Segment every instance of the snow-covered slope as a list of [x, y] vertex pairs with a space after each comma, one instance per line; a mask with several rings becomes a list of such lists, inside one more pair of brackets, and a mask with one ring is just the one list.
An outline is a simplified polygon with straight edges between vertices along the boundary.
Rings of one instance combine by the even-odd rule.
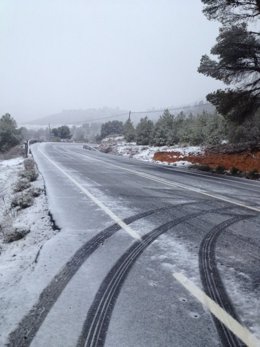
[[[26, 278], [29, 278], [34, 271], [36, 265], [42, 248], [47, 241], [59, 231], [54, 229], [49, 213], [47, 198], [44, 192], [44, 183], [40, 174], [36, 181], [31, 183], [31, 188], [39, 188], [42, 192], [39, 196], [34, 198], [32, 206], [25, 209], [19, 210], [11, 207], [11, 203], [15, 194], [13, 190], [16, 183], [19, 178], [18, 174], [23, 168], [23, 158], [20, 157], [15, 159], [2, 161], [0, 163], [0, 260], [0, 309], [1, 313], [0, 320], [0, 345], [3, 346], [12, 325], [12, 328], [17, 320], [22, 318], [24, 306], [31, 305], [31, 302], [27, 301], [25, 293], [25, 286], [20, 283], [27, 283]], [[5, 239], [5, 234], [14, 228], [27, 229], [28, 233], [24, 237], [19, 240], [7, 243]], [[14, 306], [17, 308], [15, 312]]]
[[130, 143], [125, 142], [124, 137], [120, 136], [118, 137], [111, 137], [104, 139], [99, 147], [100, 151], [108, 151], [118, 155], [134, 158], [140, 160], [162, 164], [174, 166], [178, 166], [182, 167], [191, 165], [189, 161], [180, 160], [174, 163], [162, 162], [156, 161], [153, 159], [156, 152], [170, 152], [174, 151], [183, 154], [183, 156], [190, 154], [194, 154], [201, 153], [202, 151], [201, 147], [197, 146], [177, 147], [179, 146], [146, 146], [138, 145], [134, 142]]

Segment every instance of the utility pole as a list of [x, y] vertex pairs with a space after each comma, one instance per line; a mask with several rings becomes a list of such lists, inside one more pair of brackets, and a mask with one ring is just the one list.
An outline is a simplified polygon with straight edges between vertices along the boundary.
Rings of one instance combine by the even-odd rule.
[[24, 143], [25, 147], [25, 157], [28, 158], [28, 152], [29, 144], [27, 139]]
[[129, 116], [128, 120], [131, 120], [131, 111], [129, 111]]
[[27, 157], [29, 157], [30, 151], [30, 138], [27, 142]]
[[48, 124], [49, 134], [49, 142], [51, 139], [51, 130], [50, 123]]

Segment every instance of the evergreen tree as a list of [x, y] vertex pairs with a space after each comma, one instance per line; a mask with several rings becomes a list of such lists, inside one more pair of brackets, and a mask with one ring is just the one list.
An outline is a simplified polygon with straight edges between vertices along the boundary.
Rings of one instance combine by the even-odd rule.
[[59, 137], [62, 139], [70, 139], [71, 137], [71, 135], [70, 130], [68, 126], [64, 125], [65, 126], [62, 126], [58, 128], [59, 130]]
[[[136, 141], [138, 145], [148, 145], [152, 144], [158, 146], [178, 144], [197, 145], [218, 144], [227, 139], [230, 135], [234, 134], [232, 141], [236, 140], [235, 132], [228, 129], [227, 122], [224, 117], [216, 113], [212, 114], [205, 111], [195, 116], [192, 114], [186, 115], [182, 112], [174, 117], [167, 109], [154, 126], [153, 122], [146, 117], [141, 119], [136, 128]], [[255, 126], [251, 130], [254, 140], [258, 135], [260, 138], [260, 111], [258, 117], [254, 117]], [[250, 122], [246, 121], [246, 129], [249, 133], [249, 126]], [[241, 128], [239, 134], [244, 134], [245, 125], [241, 131]]]
[[189, 138], [189, 142], [191, 145], [195, 145], [220, 144], [223, 140], [227, 138], [227, 123], [224, 118], [216, 113], [214, 114], [210, 114], [205, 111], [195, 116], [190, 119]]
[[247, 120], [242, 124], [238, 126], [233, 125], [231, 124], [228, 128], [227, 130], [228, 134], [228, 138], [231, 143], [252, 142], [259, 143], [260, 141], [260, 110], [258, 110], [254, 116], [252, 120]]
[[248, 118], [252, 117], [260, 106], [260, 33], [249, 30], [246, 22], [251, 20], [260, 18], [260, 4], [259, 0], [242, 0], [238, 1], [234, 0], [201, 0], [205, 4], [204, 13], [210, 19], [216, 19], [225, 24], [220, 30], [216, 45], [211, 50], [211, 54], [215, 55], [219, 59], [215, 60], [206, 55], [202, 56], [200, 66], [198, 71], [203, 74], [222, 81], [228, 85], [233, 85], [233, 88], [228, 88], [224, 90], [218, 90], [207, 95], [207, 100], [213, 104], [219, 113], [224, 115], [229, 120], [236, 123], [242, 123]]
[[65, 125], [57, 128], [53, 128], [52, 130], [52, 134], [55, 138], [62, 139], [67, 140], [65, 139], [70, 139], [72, 135], [71, 136], [70, 130], [68, 126]]
[[141, 118], [141, 119], [136, 128], [136, 141], [138, 145], [148, 145], [151, 143], [154, 125], [153, 122], [146, 117], [145, 118]]
[[115, 121], [110, 121], [103, 124], [102, 123], [101, 129], [101, 133], [100, 135], [101, 139], [102, 139], [110, 135], [123, 135], [124, 129], [124, 127], [123, 122], [114, 120]]
[[16, 121], [12, 118], [10, 114], [7, 113], [0, 118], [0, 151], [3, 152], [7, 151], [11, 148], [19, 144], [21, 140], [21, 135], [17, 127]]
[[258, 18], [260, 14], [260, 0], [202, 0], [205, 6], [204, 7], [203, 12], [209, 20], [219, 20], [222, 24], [227, 25], [242, 22], [248, 22]]
[[126, 122], [125, 121], [124, 128], [124, 135], [125, 139], [127, 142], [131, 142], [135, 141], [136, 136], [136, 132], [132, 122], [130, 118], [130, 116]]
[[176, 142], [186, 142], [186, 140], [183, 141], [183, 137], [185, 136], [185, 130], [186, 130], [188, 126], [187, 122], [187, 118], [183, 112], [180, 112], [174, 119], [174, 126], [175, 132]]
[[154, 145], [162, 146], [163, 145], [172, 145], [178, 142], [178, 140], [175, 127], [174, 126], [174, 116], [170, 114], [169, 110], [165, 110], [164, 113], [159, 119], [156, 123], [154, 129], [153, 137], [152, 141]]
[[205, 139], [205, 128], [207, 124], [208, 119], [208, 115], [204, 112], [201, 114], [199, 114], [193, 118], [192, 126], [191, 130], [190, 139], [190, 144], [196, 146], [204, 143]]
[[216, 113], [214, 114], [209, 116], [205, 126], [205, 136], [204, 143], [207, 144], [213, 144], [211, 145], [221, 144], [222, 141], [227, 139], [228, 135], [228, 129], [226, 120], [220, 115]]

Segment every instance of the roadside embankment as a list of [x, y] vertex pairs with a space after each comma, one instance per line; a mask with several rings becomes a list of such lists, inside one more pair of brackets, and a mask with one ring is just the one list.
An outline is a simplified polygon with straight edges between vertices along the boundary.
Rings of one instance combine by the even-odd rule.
[[256, 172], [260, 173], [260, 144], [244, 143], [246, 144], [233, 145], [227, 144], [219, 146], [214, 146], [206, 148], [203, 152], [193, 153], [184, 154], [178, 151], [160, 151], [154, 154], [153, 159], [157, 161], [172, 163], [178, 162], [181, 160], [187, 161], [191, 163], [200, 165], [207, 166], [211, 169], [223, 168], [223, 170], [246, 173], [252, 172]]

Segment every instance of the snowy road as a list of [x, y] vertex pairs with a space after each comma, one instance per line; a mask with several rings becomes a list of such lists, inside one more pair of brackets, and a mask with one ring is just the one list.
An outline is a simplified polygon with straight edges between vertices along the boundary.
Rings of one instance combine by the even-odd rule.
[[83, 149], [79, 144], [37, 144], [32, 147], [34, 157], [45, 180], [50, 208], [55, 220], [61, 231], [43, 247], [34, 275], [26, 285], [37, 287], [38, 293], [19, 325], [9, 336], [9, 346], [51, 346], [55, 347], [92, 346], [221, 346], [257, 346], [260, 338], [259, 305], [260, 251], [260, 183], [241, 179], [216, 176], [160, 166]]

